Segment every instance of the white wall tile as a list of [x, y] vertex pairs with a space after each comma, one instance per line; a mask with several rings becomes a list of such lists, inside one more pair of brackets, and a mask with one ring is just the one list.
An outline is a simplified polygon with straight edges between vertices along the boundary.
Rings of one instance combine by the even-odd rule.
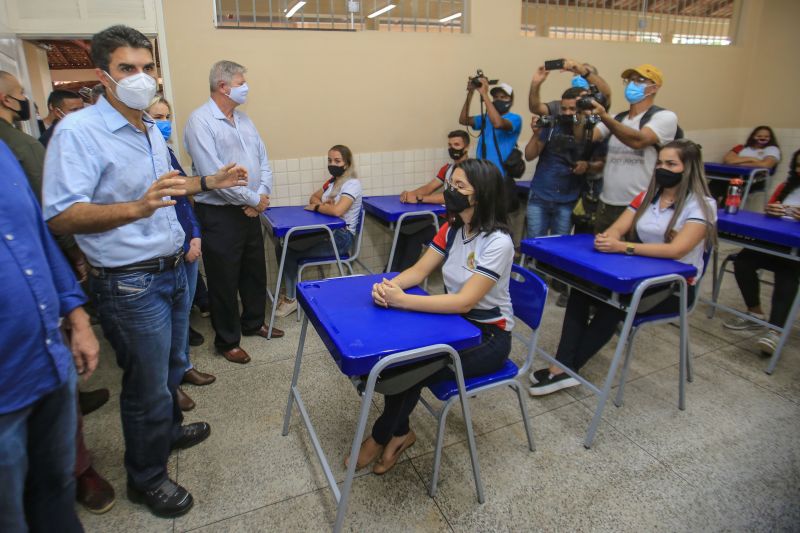
[[300, 170], [311, 170], [312, 168], [312, 159], [308, 157], [300, 159]]
[[300, 169], [299, 160], [297, 159], [288, 159], [287, 162], [287, 170], [292, 171], [296, 171]]

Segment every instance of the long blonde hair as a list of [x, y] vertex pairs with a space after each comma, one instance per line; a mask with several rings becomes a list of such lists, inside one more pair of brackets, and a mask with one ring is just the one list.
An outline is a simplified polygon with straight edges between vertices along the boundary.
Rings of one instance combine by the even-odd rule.
[[337, 144], [330, 148], [329, 151], [336, 151], [340, 153], [347, 167], [340, 178], [334, 180], [334, 184], [330, 194], [334, 197], [339, 193], [344, 183], [350, 179], [356, 178], [355, 168], [354, 168], [352, 151], [346, 146]]
[[[715, 213], [707, 200], [712, 197], [705, 178], [701, 147], [689, 139], [677, 139], [666, 144], [659, 149], [659, 154], [666, 149], [674, 149], [677, 153], [684, 166], [683, 175], [678, 187], [672, 216], [664, 233], [664, 242], [669, 244], [674, 236], [674, 227], [690, 193], [694, 195], [707, 222], [706, 228], [705, 245], [708, 250], [712, 249], [716, 244], [717, 234], [715, 220]], [[661, 189], [655, 181], [655, 168], [653, 175], [640, 207], [636, 212], [631, 228], [628, 232], [627, 239], [633, 241], [638, 241], [636, 227], [639, 220], [646, 212], [645, 206], [649, 206]]]

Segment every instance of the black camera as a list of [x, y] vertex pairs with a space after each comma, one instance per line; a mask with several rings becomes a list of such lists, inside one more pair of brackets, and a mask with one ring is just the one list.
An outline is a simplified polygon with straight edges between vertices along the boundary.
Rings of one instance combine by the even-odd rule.
[[538, 128], [549, 128], [554, 126], [554, 121], [552, 116], [548, 115], [540, 116], [535, 125]]
[[594, 109], [594, 102], [596, 101], [605, 108], [607, 109], [607, 100], [606, 95], [599, 91], [596, 85], [589, 85], [589, 94], [579, 98], [576, 102], [577, 109], [582, 111]]
[[[480, 78], [486, 77], [481, 69], [477, 69], [476, 76], [471, 78], [470, 82], [473, 87], [477, 89], [481, 87], [481, 82]], [[488, 85], [495, 85], [499, 82], [496, 78], [495, 80], [487, 80]]]
[[601, 122], [600, 116], [596, 114], [592, 114], [586, 117], [585, 118], [585, 124], [590, 127], [592, 127], [596, 125]]

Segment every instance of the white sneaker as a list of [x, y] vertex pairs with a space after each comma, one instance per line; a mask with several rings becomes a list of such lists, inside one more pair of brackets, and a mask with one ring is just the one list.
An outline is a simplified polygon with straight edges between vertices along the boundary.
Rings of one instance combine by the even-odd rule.
[[297, 300], [291, 300], [285, 299], [280, 302], [276, 310], [276, 317], [285, 317], [296, 311], [297, 307]]
[[773, 330], [769, 330], [766, 335], [760, 338], [757, 342], [759, 348], [764, 355], [771, 356], [774, 352], [777, 346], [780, 339], [780, 336], [778, 332]]
[[[756, 330], [761, 329], [764, 327], [741, 317], [736, 316], [724, 321], [723, 322], [723, 326], [728, 329], [735, 330]], [[766, 320], [766, 317], [762, 314], [748, 312], [745, 314], [761, 320]]]

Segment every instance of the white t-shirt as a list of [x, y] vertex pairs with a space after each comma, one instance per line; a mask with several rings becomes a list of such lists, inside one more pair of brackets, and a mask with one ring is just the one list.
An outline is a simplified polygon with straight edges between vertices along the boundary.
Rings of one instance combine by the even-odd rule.
[[[360, 181], [356, 178], [350, 178], [343, 183], [341, 188], [333, 198], [334, 203], [338, 203], [342, 195], [349, 196], [352, 200], [352, 204], [342, 217], [346, 222], [348, 230], [355, 235], [357, 232], [362, 203], [362, 187]], [[326, 202], [331, 196], [334, 186], [334, 179], [330, 178], [323, 186], [322, 203]]]
[[[674, 213], [673, 206], [661, 209], [659, 205], [658, 195], [647, 208], [647, 212], [638, 220], [636, 227], [637, 234], [642, 243], [664, 243], [664, 234]], [[711, 198], [704, 198], [714, 219], [709, 221], [704, 214], [695, 196], [690, 193], [686, 200], [673, 228], [675, 232], [679, 232], [687, 222], [692, 222], [706, 224], [714, 224], [716, 220], [717, 207], [715, 201]], [[703, 273], [703, 257], [705, 249], [705, 240], [702, 240], [688, 253], [677, 261], [692, 265], [697, 269], [698, 277]], [[635, 212], [639, 209], [646, 193], [642, 192], [630, 203], [628, 208]], [[696, 278], [692, 278], [687, 281], [693, 286], [696, 282]]]
[[[603, 176], [604, 180], [600, 198], [605, 204], [620, 206], [628, 205], [639, 192], [647, 188], [652, 177], [657, 158], [657, 150], [653, 145], [643, 149], [634, 149], [627, 146], [614, 136], [610, 136]], [[668, 110], [655, 112], [644, 127], [652, 130], [658, 138], [658, 144], [663, 145], [673, 140], [677, 131], [678, 121], [676, 114]], [[627, 116], [620, 123], [633, 129], [639, 130], [639, 124], [644, 112], [633, 117]], [[611, 132], [605, 124], [601, 123], [596, 126], [604, 140]]]
[[800, 206], [800, 188], [796, 188], [790, 193], [784, 199], [782, 203], [783, 205], [796, 206]]
[[779, 161], [781, 157], [780, 151], [777, 146], [768, 146], [763, 148], [751, 147], [745, 147], [737, 154], [741, 157], [750, 157], [762, 160], [766, 159], [768, 157], [772, 157]]
[[442, 268], [444, 284], [448, 293], [458, 293], [470, 277], [475, 274], [484, 275], [495, 282], [491, 289], [465, 316], [469, 319], [480, 323], [493, 324], [506, 331], [511, 331], [514, 325], [513, 311], [509, 289], [509, 282], [514, 253], [514, 246], [511, 236], [504, 232], [496, 231], [489, 233], [481, 232], [467, 239], [463, 226], [458, 231], [450, 251], [446, 251], [449, 223], [444, 223], [429, 246], [446, 258]]

